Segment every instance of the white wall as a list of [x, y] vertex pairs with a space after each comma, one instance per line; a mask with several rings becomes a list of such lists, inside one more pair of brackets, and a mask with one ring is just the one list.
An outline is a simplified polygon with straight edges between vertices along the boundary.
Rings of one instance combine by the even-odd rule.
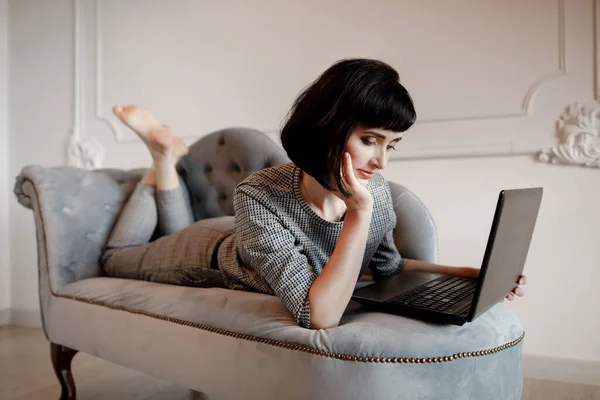
[[[65, 146], [72, 119], [72, 91], [73, 83], [72, 48], [72, 1], [66, 0], [38, 1], [34, 0], [9, 1], [9, 93], [10, 115], [9, 122], [11, 163], [9, 175], [12, 181], [24, 165], [32, 164], [47, 166], [65, 164]], [[26, 325], [34, 322], [34, 312], [39, 309], [37, 289], [37, 255], [35, 251], [35, 231], [32, 212], [18, 204], [11, 191], [10, 209], [11, 213], [11, 305], [14, 319], [22, 320]]]
[[9, 171], [8, 126], [7, 122], [8, 112], [8, 88], [7, 84], [8, 64], [7, 60], [8, 52], [8, 24], [7, 13], [8, 9], [6, 0], [0, 0], [0, 323], [7, 318], [10, 305], [10, 286], [9, 281], [10, 277], [9, 232], [9, 198], [10, 188]]
[[[480, 265], [499, 189], [544, 185], [545, 195], [525, 271], [530, 279], [525, 298], [509, 304], [521, 319], [527, 333], [524, 345], [525, 355], [591, 362], [600, 371], [600, 317], [589, 306], [600, 304], [600, 292], [593, 286], [600, 276], [600, 252], [598, 240], [600, 186], [599, 169], [542, 164], [527, 153], [556, 144], [557, 123], [566, 106], [574, 102], [593, 103], [595, 94], [594, 33], [593, 1], [512, 0], [499, 3], [439, 2], [357, 2], [340, 7], [335, 1], [288, 4], [266, 0], [253, 3], [250, 9], [223, 2], [207, 4], [186, 0], [166, 3], [106, 0], [82, 4], [79, 57], [81, 77], [78, 108], [73, 110], [73, 2], [65, 0], [22, 0], [10, 2], [10, 90], [11, 178], [26, 164], [56, 165], [66, 163], [66, 142], [77, 115], [82, 134], [105, 152], [91, 153], [106, 166], [126, 168], [148, 165], [149, 157], [134, 135], [117, 127], [109, 114], [112, 103], [140, 102], [156, 111], [159, 117], [189, 141], [210, 130], [229, 125], [250, 125], [274, 133], [297, 92], [335, 59], [356, 55], [382, 58], [396, 66], [415, 99], [421, 119], [400, 147], [384, 176], [414, 189], [432, 211], [440, 233], [441, 263]], [[24, 310], [37, 311], [37, 281], [34, 228], [31, 213], [10, 199], [11, 225], [12, 307]]]
[[454, 265], [480, 265], [489, 231], [499, 189], [538, 186], [544, 186], [544, 197], [526, 265], [525, 272], [529, 279], [526, 296], [508, 304], [519, 316], [526, 331], [524, 351], [528, 355], [592, 361], [600, 362], [600, 343], [597, 336], [600, 325], [600, 314], [594, 310], [595, 304], [600, 304], [600, 295], [595, 282], [600, 278], [600, 252], [598, 230], [600, 215], [597, 211], [600, 194], [599, 170], [551, 166], [532, 162], [530, 157], [432, 160], [390, 164], [384, 173], [387, 178], [400, 182], [418, 193], [433, 214], [440, 234], [440, 259]]

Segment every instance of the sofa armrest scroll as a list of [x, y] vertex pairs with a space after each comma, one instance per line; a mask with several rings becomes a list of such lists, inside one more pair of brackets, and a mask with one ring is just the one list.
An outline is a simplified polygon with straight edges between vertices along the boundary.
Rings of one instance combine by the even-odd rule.
[[407, 258], [416, 259], [434, 263], [438, 263], [438, 244], [437, 229], [431, 213], [417, 195], [400, 184], [393, 182], [389, 182], [389, 184], [397, 220], [394, 236], [394, 240], [400, 254]]
[[39, 276], [48, 276], [51, 290], [54, 291], [62, 285], [90, 277], [103, 275], [99, 261], [106, 241], [115, 223], [123, 204], [143, 174], [143, 170], [126, 171], [111, 169], [95, 170], [91, 171], [73, 167], [44, 167], [31, 165], [23, 168], [16, 180], [13, 191], [20, 204], [33, 211], [38, 239], [39, 268], [47, 268], [47, 273]]

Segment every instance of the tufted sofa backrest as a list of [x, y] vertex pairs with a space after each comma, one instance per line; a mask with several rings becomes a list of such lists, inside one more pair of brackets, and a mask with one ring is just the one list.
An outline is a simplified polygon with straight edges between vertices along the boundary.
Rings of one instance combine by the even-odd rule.
[[290, 161], [284, 150], [264, 133], [255, 129], [240, 127], [235, 127], [215, 131], [206, 135], [191, 145], [188, 154], [181, 159], [177, 167], [179, 173], [185, 182], [189, 191], [191, 203], [195, 213], [195, 220], [234, 214], [232, 196], [236, 185], [253, 173], [261, 169], [285, 163]]
[[[38, 252], [41, 281], [48, 287], [41, 287], [41, 299], [48, 299], [48, 294], [65, 284], [90, 277], [102, 275], [99, 261], [105, 244], [125, 203], [146, 170], [142, 169], [129, 170], [109, 169], [88, 170], [66, 166], [48, 167], [30, 165], [24, 167], [16, 178], [13, 191], [19, 202], [24, 206], [33, 210], [38, 238]], [[195, 220], [233, 214], [232, 195], [236, 185], [255, 171], [290, 161], [284, 151], [262, 132], [246, 128], [233, 128], [212, 132], [191, 145], [190, 152], [179, 163], [178, 168], [190, 190], [191, 200], [196, 210]], [[404, 186], [390, 182], [392, 198], [398, 219], [394, 235], [397, 247], [403, 256], [436, 262], [437, 257], [437, 242], [436, 229], [430, 214], [420, 199]]]

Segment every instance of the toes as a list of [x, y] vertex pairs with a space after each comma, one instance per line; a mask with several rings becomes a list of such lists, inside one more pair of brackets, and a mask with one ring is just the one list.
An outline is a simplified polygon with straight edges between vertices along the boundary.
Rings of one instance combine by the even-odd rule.
[[126, 124], [126, 120], [130, 115], [133, 110], [133, 106], [131, 105], [114, 105], [112, 109], [113, 113], [122, 121]]
[[136, 114], [136, 107], [133, 105], [124, 105], [122, 111], [122, 115], [123, 117], [127, 117], [138, 114], [137, 112]]
[[114, 105], [112, 109], [115, 114], [121, 117], [134, 110], [132, 109], [136, 106], [129, 104], [125, 105]]

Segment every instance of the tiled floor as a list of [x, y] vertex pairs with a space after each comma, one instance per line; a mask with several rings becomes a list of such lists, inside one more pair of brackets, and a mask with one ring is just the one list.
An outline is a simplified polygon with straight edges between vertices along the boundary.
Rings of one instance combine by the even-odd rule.
[[[48, 342], [40, 329], [8, 327], [1, 327], [0, 332], [0, 400], [33, 400], [58, 399], [60, 392], [59, 387], [50, 362]], [[192, 398], [189, 390], [135, 371], [130, 370], [86, 354], [78, 353], [73, 360], [73, 372], [77, 389], [77, 398], [81, 400], [116, 400], [120, 399], [135, 400], [187, 400]], [[600, 387], [526, 379], [524, 385], [523, 400], [600, 400]]]

